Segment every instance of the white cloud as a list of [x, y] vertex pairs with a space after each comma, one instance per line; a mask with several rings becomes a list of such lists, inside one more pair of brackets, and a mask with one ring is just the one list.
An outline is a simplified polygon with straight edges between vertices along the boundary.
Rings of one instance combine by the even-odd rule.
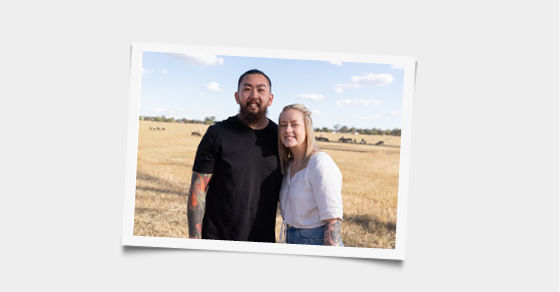
[[209, 90], [219, 92], [223, 91], [223, 90], [219, 88], [219, 84], [215, 82], [211, 82], [205, 85], [205, 87]]
[[395, 79], [391, 75], [387, 74], [374, 74], [370, 73], [365, 75], [359, 76], [355, 76], [351, 77], [349, 81], [343, 84], [339, 84], [333, 87], [334, 91], [338, 93], [342, 93], [343, 89], [347, 89], [365, 87], [371, 87], [384, 86], [391, 83]]
[[166, 53], [166, 54], [187, 64], [197, 65], [204, 66], [208, 66], [223, 65], [224, 62], [223, 58], [220, 58], [214, 55], [208, 55], [192, 54], [192, 55], [180, 53]]
[[381, 103], [381, 101], [377, 100], [370, 100], [370, 102], [374, 105], [380, 105]]
[[394, 116], [401, 115], [402, 113], [403, 112], [391, 111], [390, 114]]
[[337, 101], [337, 105], [340, 106], [349, 106], [347, 105], [354, 106], [365, 106], [369, 105], [370, 101], [366, 100], [357, 100], [343, 99], [345, 100], [341, 100]]
[[204, 94], [204, 92], [200, 92], [199, 95], [203, 96]]
[[[144, 68], [142, 68], [141, 71], [142, 74], [148, 74], [152, 72], [153, 72], [157, 71], [153, 69], [148, 70]], [[160, 73], [168, 73], [168, 71], [166, 70], [159, 70]]]
[[297, 98], [302, 99], [319, 100], [321, 100], [325, 98], [323, 95], [317, 94], [299, 94], [297, 97]]
[[381, 116], [379, 115], [375, 115], [371, 116], [363, 116], [359, 118], [362, 120], [376, 120], [381, 119]]
[[400, 64], [392, 64], [391, 67], [393, 69], [398, 69], [402, 70], [406, 67], [404, 65]]
[[339, 66], [343, 66], [343, 63], [339, 61], [329, 61], [329, 63], [335, 65]]
[[315, 114], [318, 115], [322, 113], [318, 110], [312, 110], [312, 114]]
[[152, 112], [155, 112], [157, 114], [163, 113], [164, 111], [164, 109], [160, 107], [156, 108], [152, 108]]

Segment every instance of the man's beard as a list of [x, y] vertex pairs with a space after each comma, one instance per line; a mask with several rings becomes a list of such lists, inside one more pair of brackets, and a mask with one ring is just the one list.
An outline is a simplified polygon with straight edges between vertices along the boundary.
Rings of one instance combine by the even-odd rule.
[[254, 126], [259, 124], [265, 117], [266, 119], [267, 112], [267, 108], [269, 107], [262, 108], [260, 107], [260, 103], [258, 104], [259, 108], [258, 112], [254, 113], [248, 111], [247, 108], [250, 106], [248, 105], [252, 102], [247, 102], [246, 106], [240, 106], [240, 117], [243, 122], [248, 125]]

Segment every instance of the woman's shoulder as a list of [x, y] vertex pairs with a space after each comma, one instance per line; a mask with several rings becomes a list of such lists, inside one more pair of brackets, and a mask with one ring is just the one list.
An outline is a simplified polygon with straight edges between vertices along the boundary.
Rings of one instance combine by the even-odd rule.
[[313, 170], [309, 172], [309, 175], [316, 177], [321, 177], [325, 176], [333, 178], [341, 178], [342, 176], [341, 172], [336, 163], [331, 157], [331, 156], [326, 153], [322, 151], [319, 151], [314, 153], [311, 157], [308, 166]]
[[311, 163], [316, 164], [328, 162], [334, 162], [332, 158], [325, 152], [319, 150], [311, 155], [309, 162], [311, 165]]

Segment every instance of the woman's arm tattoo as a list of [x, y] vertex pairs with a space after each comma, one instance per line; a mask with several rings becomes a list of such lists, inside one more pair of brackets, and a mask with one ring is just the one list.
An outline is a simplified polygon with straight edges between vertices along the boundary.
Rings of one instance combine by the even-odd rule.
[[324, 236], [324, 244], [328, 246], [339, 246], [341, 242], [341, 226], [340, 219], [336, 218], [337, 219], [332, 219], [326, 220], [327, 222], [325, 227]]
[[191, 181], [191, 186], [188, 195], [187, 211], [189, 234], [189, 238], [201, 238], [202, 222], [203, 216], [205, 211], [206, 201], [206, 196], [207, 190], [212, 174], [206, 174], [198, 173], [193, 171]]

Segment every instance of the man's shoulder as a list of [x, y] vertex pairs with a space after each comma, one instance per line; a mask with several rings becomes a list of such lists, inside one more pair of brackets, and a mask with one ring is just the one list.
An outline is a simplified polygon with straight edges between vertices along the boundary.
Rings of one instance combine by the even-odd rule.
[[226, 129], [230, 129], [231, 128], [239, 126], [237, 125], [239, 124], [236, 116], [232, 116], [222, 121], [219, 121], [215, 123], [208, 128], [209, 131], [218, 131]]
[[278, 129], [278, 125], [273, 121], [269, 118], [268, 117], [269, 122], [267, 126], [267, 129], [272, 130], [276, 130]]

